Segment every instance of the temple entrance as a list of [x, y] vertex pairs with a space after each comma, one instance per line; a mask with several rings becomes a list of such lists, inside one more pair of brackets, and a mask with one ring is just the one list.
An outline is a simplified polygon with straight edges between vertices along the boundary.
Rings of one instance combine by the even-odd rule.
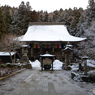
[[39, 56], [42, 54], [44, 54], [48, 51], [49, 54], [56, 55], [56, 58], [60, 60], [62, 59], [62, 54], [61, 50], [65, 48], [66, 44], [67, 43], [56, 43], [56, 44], [52, 42], [50, 43], [46, 43], [44, 44], [43, 42], [43, 44], [39, 42], [39, 43], [34, 44], [36, 43], [28, 43], [26, 44], [30, 46], [29, 47], [28, 52], [29, 50], [28, 55], [30, 60], [40, 59], [39, 58]]

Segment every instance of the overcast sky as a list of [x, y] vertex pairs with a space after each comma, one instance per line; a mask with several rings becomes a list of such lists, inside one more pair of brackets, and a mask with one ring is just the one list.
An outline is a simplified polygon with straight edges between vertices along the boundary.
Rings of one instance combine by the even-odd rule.
[[11, 6], [11, 7], [15, 6], [13, 7], [18, 7], [21, 3], [22, 1], [26, 2], [25, 3], [29, 1], [31, 6], [33, 10], [40, 11], [42, 10], [45, 11], [51, 12], [57, 10], [55, 9], [59, 10], [60, 8], [64, 9], [62, 10], [72, 8], [73, 9], [75, 7], [80, 8], [78, 7], [83, 7], [81, 8], [86, 9], [88, 4], [88, 0], [4, 0], [0, 0], [0, 4], [1, 6], [6, 4], [7, 5]]

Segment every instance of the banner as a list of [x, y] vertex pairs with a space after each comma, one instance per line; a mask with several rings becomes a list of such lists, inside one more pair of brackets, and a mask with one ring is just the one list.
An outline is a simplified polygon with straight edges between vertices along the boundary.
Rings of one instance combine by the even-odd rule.
[[[54, 48], [58, 48], [63, 49], [65, 48], [65, 45], [63, 44], [56, 44], [55, 43]], [[38, 44], [29, 44], [29, 47], [32, 48], [40, 48], [40, 45]], [[46, 48], [51, 48], [52, 47], [51, 44], [43, 44], [43, 46], [41, 47]]]
[[65, 45], [63, 44], [55, 44], [55, 47], [53, 48], [63, 48], [61, 49], [65, 48]]
[[43, 44], [43, 48], [51, 48], [51, 44]]
[[39, 44], [29, 44], [29, 47], [32, 48], [40, 48]]

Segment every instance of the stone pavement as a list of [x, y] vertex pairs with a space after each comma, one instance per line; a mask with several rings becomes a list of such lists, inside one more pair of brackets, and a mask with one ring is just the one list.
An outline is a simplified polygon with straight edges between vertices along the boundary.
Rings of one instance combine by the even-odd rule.
[[20, 86], [13, 90], [10, 95], [88, 95], [85, 91], [72, 81], [71, 80], [67, 75], [65, 75], [63, 70], [61, 71], [47, 71], [33, 70], [29, 76], [21, 82]]

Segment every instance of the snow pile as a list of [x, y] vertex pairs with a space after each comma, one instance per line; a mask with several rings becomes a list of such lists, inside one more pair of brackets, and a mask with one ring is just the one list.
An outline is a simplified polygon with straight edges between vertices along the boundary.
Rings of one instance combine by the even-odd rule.
[[92, 70], [88, 72], [88, 75], [92, 81], [95, 81], [95, 70]]
[[95, 61], [93, 60], [87, 60], [87, 66], [91, 67], [95, 67]]
[[71, 67], [70, 65], [72, 71], [77, 71], [79, 68], [78, 64], [74, 63]]
[[62, 61], [56, 60], [53, 62], [53, 69], [56, 70], [62, 70], [62, 65], [65, 63], [60, 62]]
[[[60, 61], [56, 59], [53, 63], [53, 69], [56, 70], [62, 70], [62, 65], [65, 64]], [[41, 69], [41, 64], [39, 60], [36, 60], [32, 62], [30, 60], [30, 64], [31, 64], [33, 68], [37, 68]], [[75, 63], [74, 62], [72, 66], [70, 66], [70, 67], [72, 71], [78, 71], [79, 69], [79, 64]], [[95, 67], [95, 61], [89, 60], [87, 60], [87, 66], [91, 67]], [[83, 67], [83, 64], [82, 65]]]
[[36, 68], [41, 68], [41, 63], [37, 60], [36, 60], [33, 62], [30, 61], [30, 63], [33, 68], [38, 67]]
[[82, 82], [82, 80], [83, 82], [82, 77], [84, 75], [78, 74], [73, 78], [74, 80], [74, 81], [78, 82]]
[[[62, 67], [63, 63], [61, 61], [57, 60], [56, 59], [53, 63], [53, 69], [56, 70], [62, 70]], [[30, 63], [33, 68], [37, 68], [41, 69], [41, 63], [37, 60], [36, 60], [33, 62], [30, 61]]]
[[90, 67], [95, 67], [95, 65], [88, 63], [87, 62], [87, 66]]

